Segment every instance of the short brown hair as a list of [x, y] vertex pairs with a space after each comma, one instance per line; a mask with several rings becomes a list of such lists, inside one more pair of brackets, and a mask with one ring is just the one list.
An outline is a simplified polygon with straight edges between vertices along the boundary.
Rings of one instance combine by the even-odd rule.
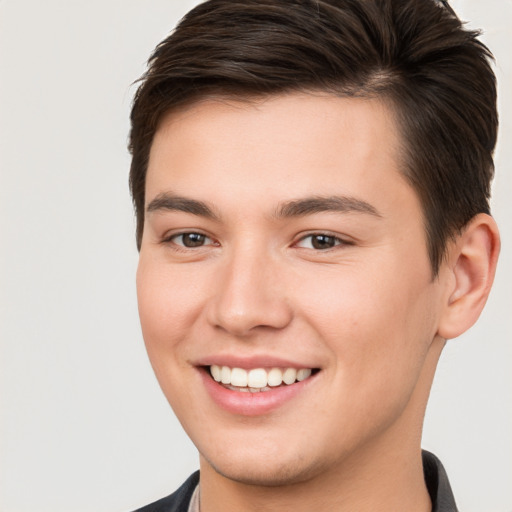
[[140, 249], [144, 223], [145, 181], [151, 144], [162, 116], [171, 110], [212, 95], [247, 98], [297, 91], [327, 91], [340, 96], [377, 97], [390, 102], [396, 114], [403, 141], [403, 173], [420, 198], [424, 214], [428, 249], [434, 275], [438, 272], [448, 239], [456, 234], [478, 213], [489, 213], [490, 184], [494, 170], [492, 155], [497, 135], [496, 88], [495, 77], [490, 65], [492, 54], [478, 39], [479, 32], [466, 30], [452, 11], [434, 0], [209, 0], [199, 5], [187, 14], [168, 38], [159, 44], [150, 59], [148, 68], [136, 93], [131, 114], [130, 150], [132, 155], [130, 186], [137, 217], [137, 245]]

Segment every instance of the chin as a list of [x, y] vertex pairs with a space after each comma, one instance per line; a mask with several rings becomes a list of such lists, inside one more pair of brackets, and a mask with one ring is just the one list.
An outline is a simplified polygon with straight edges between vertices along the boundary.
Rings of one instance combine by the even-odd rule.
[[201, 456], [205, 463], [209, 466], [218, 474], [228, 479], [242, 484], [254, 486], [275, 487], [298, 484], [313, 479], [321, 473], [321, 469], [314, 464], [308, 464], [301, 456], [297, 454], [294, 460], [274, 460], [269, 463], [268, 459], [264, 461], [247, 458], [243, 458], [243, 460], [230, 460], [225, 457], [220, 461], [208, 459], [207, 457]]

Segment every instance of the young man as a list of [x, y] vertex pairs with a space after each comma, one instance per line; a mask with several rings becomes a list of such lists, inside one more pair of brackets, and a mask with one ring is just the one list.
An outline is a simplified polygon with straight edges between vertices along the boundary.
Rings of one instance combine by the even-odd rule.
[[489, 65], [490, 53], [444, 3], [428, 0], [211, 0], [190, 11], [171, 36], [157, 47], [133, 104], [130, 148], [132, 152], [131, 187], [137, 215], [137, 241], [141, 253], [137, 281], [142, 328], [150, 360], [166, 397], [200, 453], [200, 469], [174, 494], [146, 507], [141, 511], [418, 511], [456, 511], [456, 507], [442, 463], [420, 448], [423, 417], [436, 365], [446, 340], [460, 335], [476, 321], [489, 294], [499, 250], [499, 235], [488, 206], [497, 124], [495, 79]]

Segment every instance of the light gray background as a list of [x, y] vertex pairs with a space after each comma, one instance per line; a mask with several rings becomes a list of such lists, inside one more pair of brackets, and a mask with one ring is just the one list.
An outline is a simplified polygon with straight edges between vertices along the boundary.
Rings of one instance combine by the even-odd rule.
[[[0, 0], [0, 382], [1, 386], [0, 505], [1, 512], [127, 511], [171, 492], [198, 466], [195, 450], [181, 430], [158, 387], [147, 360], [138, 323], [134, 279], [137, 257], [133, 238], [134, 225], [127, 185], [129, 158], [125, 148], [128, 129], [128, 114], [134, 88], [129, 85], [143, 72], [149, 52], [197, 1], [147, 0]], [[442, 358], [427, 414], [423, 445], [440, 456], [447, 469], [462, 512], [512, 512], [512, 246], [512, 138], [512, 81], [511, 50], [512, 2], [508, 0], [452, 0], [461, 17], [486, 30], [484, 38], [496, 55], [500, 90], [501, 132], [493, 206], [504, 239], [496, 286], [480, 322], [467, 334], [450, 342]]]

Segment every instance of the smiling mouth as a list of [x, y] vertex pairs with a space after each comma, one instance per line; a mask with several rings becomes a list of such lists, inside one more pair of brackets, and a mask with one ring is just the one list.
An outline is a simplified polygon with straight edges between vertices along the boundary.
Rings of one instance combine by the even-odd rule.
[[241, 392], [250, 392], [255, 393], [269, 391], [273, 388], [281, 386], [288, 386], [306, 380], [319, 371], [318, 369], [310, 368], [302, 368], [298, 369], [294, 368], [256, 368], [248, 370], [236, 367], [232, 368], [227, 366], [210, 365], [209, 369], [210, 375], [214, 380], [228, 389]]

